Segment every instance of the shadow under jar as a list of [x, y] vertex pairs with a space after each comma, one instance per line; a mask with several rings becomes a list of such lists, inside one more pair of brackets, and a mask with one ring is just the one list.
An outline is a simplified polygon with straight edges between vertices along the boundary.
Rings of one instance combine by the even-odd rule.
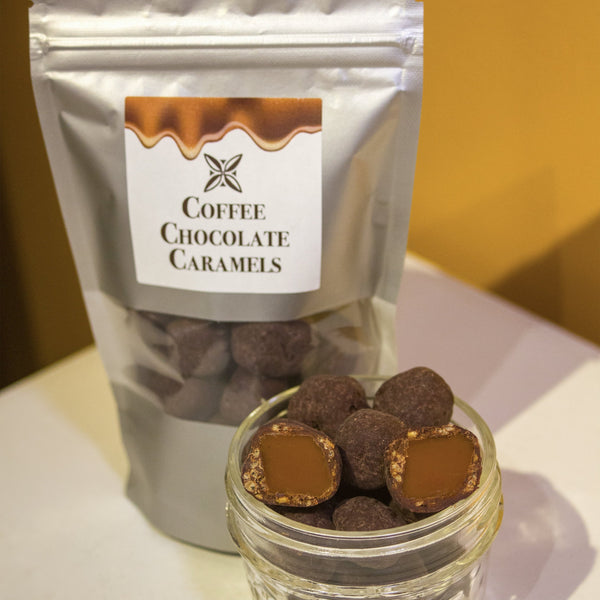
[[[503, 511], [500, 474], [492, 434], [482, 418], [466, 403], [456, 398], [452, 421], [474, 433], [479, 439], [483, 461], [479, 486], [470, 496], [433, 515], [397, 528], [368, 532], [345, 532], [313, 527], [288, 519], [257, 500], [244, 489], [241, 478], [241, 466], [244, 448], [259, 427], [274, 418], [285, 415], [288, 402], [297, 387], [276, 396], [251, 413], [240, 426], [231, 442], [226, 477], [227, 499], [227, 520], [229, 531], [243, 559], [254, 600], [376, 599], [387, 600], [479, 600], [483, 599], [488, 551], [501, 523]], [[370, 399], [386, 377], [371, 376], [358, 378]]]

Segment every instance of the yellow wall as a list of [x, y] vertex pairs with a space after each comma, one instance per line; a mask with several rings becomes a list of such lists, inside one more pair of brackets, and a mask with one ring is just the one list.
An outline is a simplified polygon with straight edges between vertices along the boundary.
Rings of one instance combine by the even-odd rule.
[[[409, 248], [436, 262], [463, 279], [496, 292], [600, 344], [600, 41], [600, 0], [539, 0], [425, 0], [425, 81], [422, 120]], [[92, 341], [43, 148], [29, 81], [26, 0], [0, 0], [0, 187], [1, 331], [0, 386], [61, 357]]]
[[600, 344], [600, 1], [588, 0], [566, 3], [562, 0], [425, 0], [425, 52], [424, 97], [409, 247], [464, 279], [495, 292]]
[[46, 156], [34, 104], [29, 74], [27, 0], [0, 0], [0, 387], [48, 364], [91, 342], [91, 335]]

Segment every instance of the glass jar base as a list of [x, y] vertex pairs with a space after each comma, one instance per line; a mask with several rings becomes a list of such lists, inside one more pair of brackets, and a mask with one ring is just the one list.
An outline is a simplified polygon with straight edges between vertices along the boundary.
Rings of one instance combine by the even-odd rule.
[[449, 582], [441, 582], [431, 585], [416, 581], [412, 583], [403, 582], [402, 584], [373, 587], [374, 588], [337, 586], [283, 577], [276, 579], [270, 577], [253, 566], [250, 562], [246, 561], [244, 565], [253, 600], [449, 600], [484, 600], [487, 555], [473, 565], [467, 573]]

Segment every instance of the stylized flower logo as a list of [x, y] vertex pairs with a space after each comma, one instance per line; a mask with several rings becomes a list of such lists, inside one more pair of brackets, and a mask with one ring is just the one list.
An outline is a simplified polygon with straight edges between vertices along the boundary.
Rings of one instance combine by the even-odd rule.
[[210, 168], [210, 175], [203, 192], [207, 192], [221, 186], [228, 186], [232, 189], [238, 192], [243, 192], [238, 180], [236, 169], [242, 158], [242, 154], [239, 154], [227, 160], [222, 159], [220, 160], [210, 155], [205, 153], [204, 157]]

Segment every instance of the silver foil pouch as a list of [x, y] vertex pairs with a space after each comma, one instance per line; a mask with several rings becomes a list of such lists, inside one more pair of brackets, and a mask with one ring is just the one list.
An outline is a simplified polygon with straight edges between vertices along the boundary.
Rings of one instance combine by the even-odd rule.
[[422, 4], [411, 0], [51, 0], [37, 1], [30, 10], [31, 73], [41, 126], [92, 329], [117, 401], [122, 435], [131, 467], [126, 491], [152, 523], [178, 539], [220, 550], [232, 550], [225, 525], [223, 477], [228, 446], [236, 425], [263, 400], [313, 375], [388, 372], [394, 370], [393, 315], [404, 260], [416, 153], [422, 89]]

